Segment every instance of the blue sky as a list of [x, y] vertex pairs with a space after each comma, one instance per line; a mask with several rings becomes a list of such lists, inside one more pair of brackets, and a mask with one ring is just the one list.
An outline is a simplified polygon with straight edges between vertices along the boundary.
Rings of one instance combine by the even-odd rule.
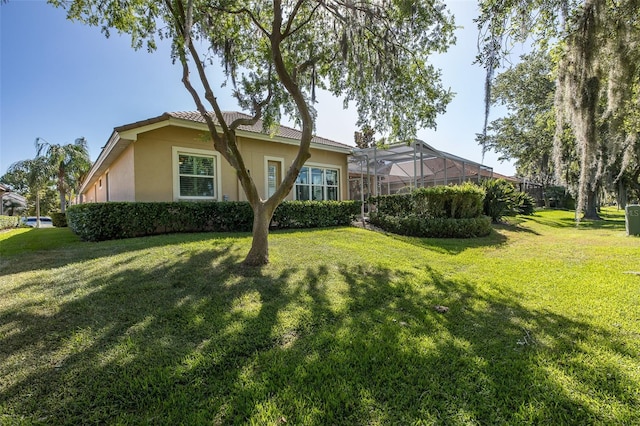
[[[13, 162], [34, 157], [36, 136], [54, 144], [72, 143], [77, 137], [84, 136], [89, 144], [91, 158], [95, 160], [114, 127], [157, 116], [166, 111], [195, 111], [193, 102], [180, 81], [180, 67], [171, 63], [168, 45], [163, 45], [154, 53], [132, 50], [129, 37], [112, 34], [108, 40], [98, 29], [66, 20], [64, 11], [37, 0], [25, 1], [13, 0], [0, 6], [0, 176]], [[456, 32], [457, 42], [447, 53], [433, 58], [434, 64], [443, 70], [443, 83], [457, 94], [445, 113], [439, 117], [437, 130], [420, 130], [417, 136], [438, 149], [476, 161], [481, 162], [481, 149], [474, 140], [476, 134], [482, 130], [484, 69], [472, 64], [477, 51], [477, 29], [471, 20], [477, 16], [477, 3], [470, 0], [445, 2], [456, 17], [456, 24], [463, 27]], [[322, 93], [319, 97], [317, 135], [352, 145], [356, 119], [355, 111], [342, 109], [342, 101]], [[516, 171], [511, 163], [497, 161], [498, 155], [487, 153], [483, 162], [499, 173], [511, 175]], [[224, 110], [239, 110], [228, 90], [217, 94]], [[495, 110], [492, 119], [502, 111]]]

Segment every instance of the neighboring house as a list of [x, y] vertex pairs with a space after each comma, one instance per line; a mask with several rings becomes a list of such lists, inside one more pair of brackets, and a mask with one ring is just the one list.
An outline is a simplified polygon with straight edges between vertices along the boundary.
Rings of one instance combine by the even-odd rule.
[[4, 194], [5, 194], [11, 191], [8, 186], [6, 186], [0, 183], [0, 215], [4, 214], [2, 210], [2, 205], [3, 205], [2, 201], [4, 201]]
[[[115, 128], [111, 136], [81, 186], [79, 202], [212, 200], [223, 201], [242, 201], [246, 198], [235, 171], [214, 148], [206, 125], [199, 112], [171, 112], [160, 116]], [[273, 135], [265, 133], [260, 121], [253, 126], [240, 126], [236, 132], [239, 149], [261, 197], [266, 198], [273, 193], [291, 164], [298, 150], [301, 132], [281, 125]], [[347, 158], [353, 148], [347, 145], [316, 136], [311, 142], [311, 157], [305, 164], [287, 200], [347, 200]], [[227, 123], [239, 117], [251, 118], [238, 112], [224, 112]]]
[[23, 196], [16, 193], [11, 192], [5, 193], [2, 197], [2, 210], [0, 214], [5, 215], [13, 216], [18, 215], [27, 210], [27, 199]]
[[0, 184], [0, 215], [9, 215], [11, 216], [16, 215], [23, 211], [27, 209], [27, 202], [26, 198], [19, 194], [11, 192], [10, 188], [5, 185]]

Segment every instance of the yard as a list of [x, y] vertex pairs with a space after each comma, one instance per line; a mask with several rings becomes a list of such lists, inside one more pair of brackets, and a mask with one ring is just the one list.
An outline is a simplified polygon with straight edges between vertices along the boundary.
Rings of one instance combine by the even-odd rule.
[[[572, 212], [544, 211], [499, 227], [487, 238], [466, 240], [419, 239], [393, 236], [355, 228], [278, 232], [271, 235], [271, 264], [258, 270], [238, 267], [251, 242], [248, 234], [199, 234], [171, 235], [83, 244], [67, 229], [20, 229], [0, 234], [0, 424], [341, 424], [640, 424], [640, 238], [625, 237], [623, 212], [604, 210], [605, 222], [574, 227]], [[450, 308], [444, 314], [435, 310], [436, 304]]]

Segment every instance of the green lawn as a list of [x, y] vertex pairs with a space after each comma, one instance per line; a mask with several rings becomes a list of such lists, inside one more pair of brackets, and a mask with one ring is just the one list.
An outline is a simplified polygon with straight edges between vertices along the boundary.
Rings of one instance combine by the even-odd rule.
[[[574, 225], [572, 212], [547, 211], [500, 226], [487, 238], [467, 240], [418, 239], [394, 236], [353, 228], [272, 233], [270, 266], [246, 270], [238, 265], [249, 248], [250, 238], [247, 234], [185, 234], [83, 244], [66, 229], [21, 229], [0, 234], [0, 424], [305, 424], [576, 424], [640, 425], [640, 238], [625, 236], [623, 212], [605, 210], [606, 222]], [[449, 307], [448, 313], [437, 313], [435, 304]]]

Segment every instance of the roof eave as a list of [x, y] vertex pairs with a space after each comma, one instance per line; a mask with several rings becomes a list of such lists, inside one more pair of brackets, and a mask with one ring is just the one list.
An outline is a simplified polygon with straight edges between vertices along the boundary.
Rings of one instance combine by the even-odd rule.
[[[187, 119], [175, 117], [166, 112], [159, 116], [121, 126], [115, 127], [108, 141], [90, 170], [80, 189], [80, 193], [84, 193], [98, 178], [100, 174], [108, 169], [109, 164], [104, 164], [109, 157], [116, 147], [123, 149], [130, 144], [137, 140], [139, 134], [171, 125], [179, 127], [186, 128], [208, 132], [208, 126], [204, 123]], [[243, 137], [292, 145], [299, 145], [300, 141], [295, 139], [278, 136], [271, 136], [263, 133], [259, 133], [243, 130], [237, 130], [236, 134]], [[344, 147], [336, 146], [314, 142], [312, 141], [310, 146], [315, 149], [346, 154], [352, 154], [353, 148], [345, 145]]]
[[103, 171], [107, 169], [110, 164], [105, 162], [109, 159], [116, 146], [121, 146], [126, 143], [127, 147], [132, 141], [121, 138], [118, 132], [114, 129], [107, 143], [103, 148], [97, 159], [92, 166], [87, 175], [80, 188], [80, 194], [84, 193], [98, 178]]

